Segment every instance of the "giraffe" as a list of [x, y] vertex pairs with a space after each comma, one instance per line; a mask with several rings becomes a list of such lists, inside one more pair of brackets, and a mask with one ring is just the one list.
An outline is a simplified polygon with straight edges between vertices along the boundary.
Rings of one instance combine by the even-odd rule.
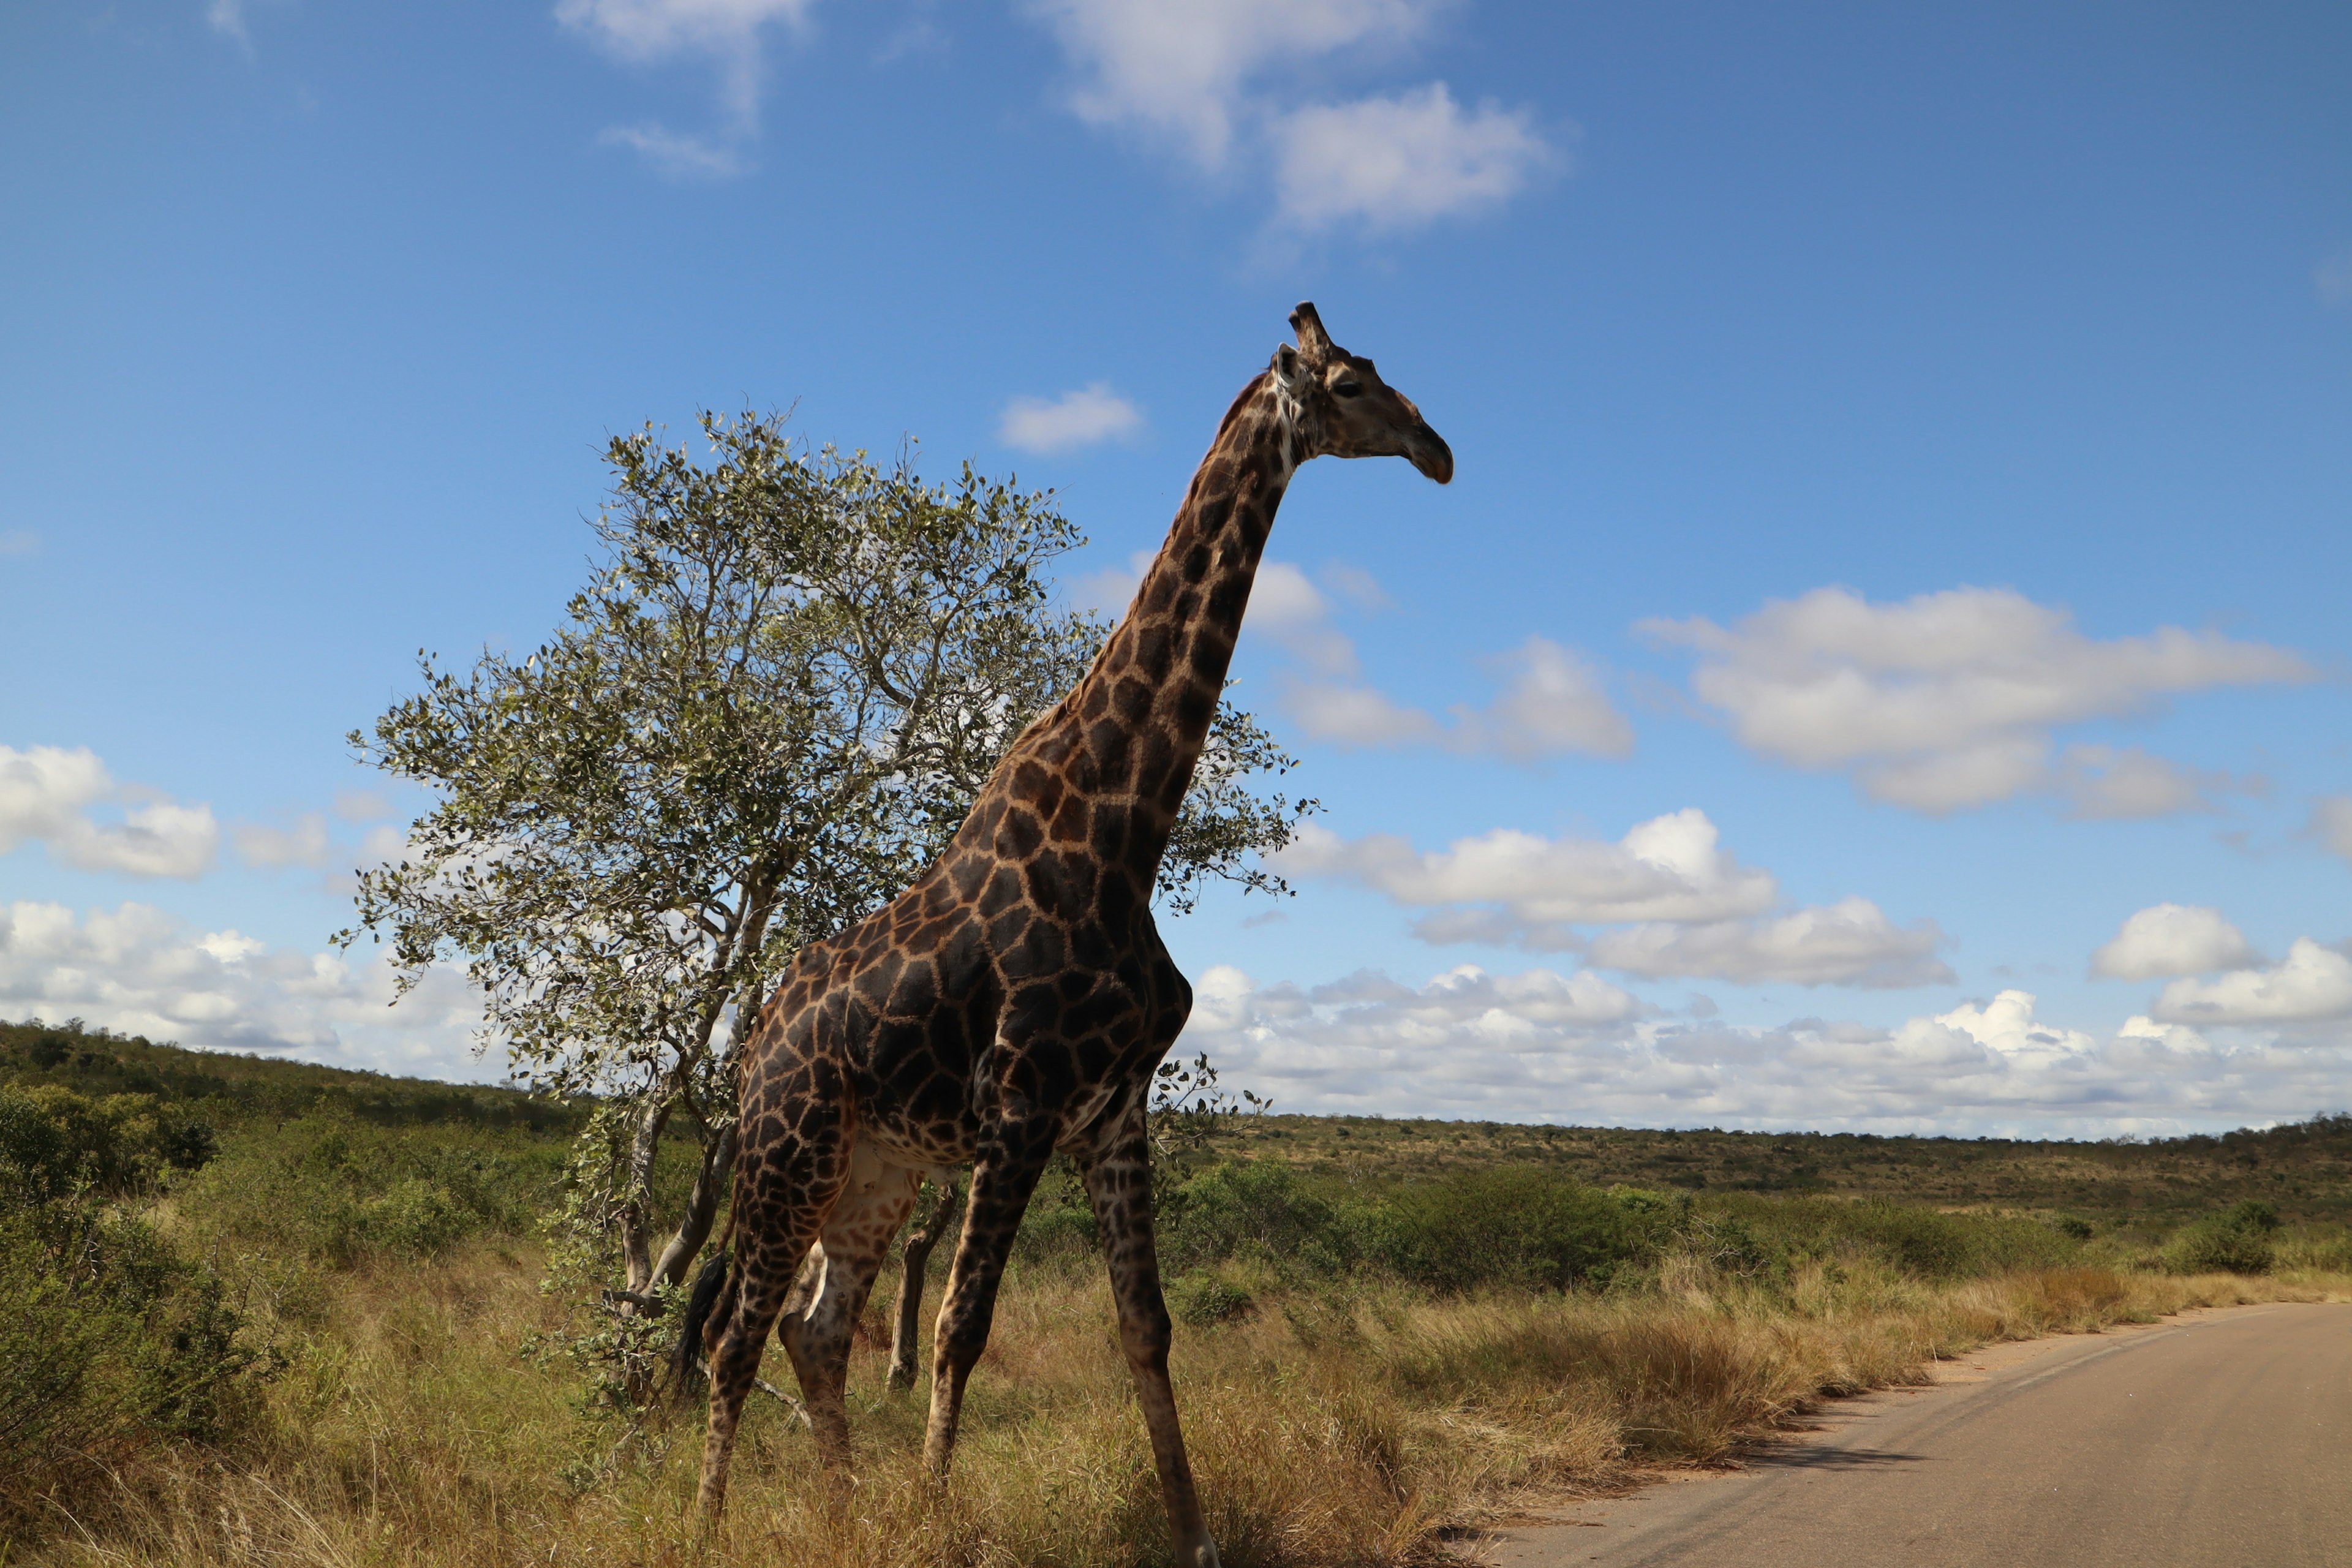
[[[925, 1458], [935, 1474], [948, 1468], [968, 1377], [985, 1344], [1007, 1251], [1036, 1182], [1057, 1149], [1078, 1166], [1104, 1244], [1121, 1331], [1182, 1568], [1218, 1568], [1184, 1447], [1167, 1366], [1171, 1334], [1156, 1260], [1144, 1113], [1154, 1070], [1187, 1021], [1192, 993], [1160, 939], [1149, 905], [1156, 876], [1216, 706], [1273, 517], [1297, 465], [1313, 457], [1402, 456], [1438, 484], [1452, 479], [1451, 449], [1371, 363], [1334, 345], [1310, 302], [1289, 315], [1296, 334], [1232, 404], [1133, 602], [1087, 676], [1013, 742], [940, 858], [896, 900], [843, 933], [804, 947], [755, 1019], [739, 1062], [740, 1142], [733, 1179], [733, 1262], [698, 1303], [712, 1319], [710, 1415], [698, 1502], [706, 1521], [720, 1511], [740, 1409], [778, 1322], [823, 1458], [836, 1471], [850, 1458], [844, 1387], [852, 1333], [889, 1242], [908, 1216], [921, 1176], [971, 1164], [968, 1204], [938, 1317]], [[681, 1361], [698, 1354], [701, 1314], [690, 1310]]]

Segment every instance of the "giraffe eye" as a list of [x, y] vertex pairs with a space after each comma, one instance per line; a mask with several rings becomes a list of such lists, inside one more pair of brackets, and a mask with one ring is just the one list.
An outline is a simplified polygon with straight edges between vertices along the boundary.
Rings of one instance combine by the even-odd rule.
[[1335, 395], [1343, 398], [1353, 398], [1361, 395], [1362, 389], [1361, 384], [1351, 379], [1335, 384], [1331, 389]]

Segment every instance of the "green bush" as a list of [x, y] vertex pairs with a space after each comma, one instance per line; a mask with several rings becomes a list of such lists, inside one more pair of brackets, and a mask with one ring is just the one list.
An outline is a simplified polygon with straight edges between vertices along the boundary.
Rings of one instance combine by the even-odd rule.
[[1360, 1215], [1368, 1257], [1402, 1279], [1444, 1291], [1465, 1291], [1495, 1285], [1559, 1289], [1580, 1283], [1604, 1284], [1624, 1268], [1654, 1258], [1659, 1241], [1672, 1231], [1665, 1201], [1645, 1193], [1622, 1196], [1594, 1191], [1533, 1166], [1452, 1173], [1434, 1181], [1397, 1186]]
[[2165, 1263], [2174, 1273], [2188, 1274], [2223, 1272], [2253, 1275], [2269, 1273], [2275, 1264], [2275, 1250], [2268, 1233], [2256, 1223], [2245, 1222], [2235, 1210], [2231, 1215], [2197, 1221], [2179, 1228], [2164, 1251]]
[[216, 1152], [216, 1138], [209, 1125], [185, 1116], [148, 1094], [124, 1093], [92, 1098], [55, 1084], [26, 1088], [0, 1082], [0, 1159], [33, 1195], [44, 1201], [61, 1197], [85, 1185], [109, 1196], [122, 1196], [149, 1185], [167, 1169], [194, 1170], [208, 1163]]
[[1163, 1267], [1172, 1269], [1192, 1268], [1228, 1258], [1250, 1258], [1268, 1263], [1286, 1273], [1319, 1276], [1334, 1272], [1355, 1261], [1360, 1244], [1336, 1206], [1310, 1190], [1288, 1166], [1268, 1163], [1235, 1163], [1212, 1166], [1177, 1185], [1159, 1201], [1159, 1224]]
[[145, 1151], [164, 1148], [169, 1127], [139, 1110], [43, 1089], [27, 1093], [0, 1086], [0, 1525], [15, 1530], [33, 1522], [55, 1489], [118, 1464], [130, 1451], [151, 1442], [220, 1436], [252, 1408], [255, 1359], [237, 1341], [239, 1323], [213, 1272], [182, 1257], [151, 1226], [109, 1204], [97, 1181], [134, 1181]]
[[1198, 1272], [1179, 1277], [1166, 1288], [1167, 1301], [1173, 1315], [1180, 1321], [1198, 1328], [1236, 1321], [1251, 1315], [1255, 1310], [1255, 1300], [1245, 1288], [1216, 1275]]
[[520, 1153], [499, 1150], [514, 1135], [478, 1131], [457, 1133], [373, 1126], [335, 1110], [322, 1110], [272, 1128], [252, 1127], [232, 1139], [221, 1158], [184, 1184], [184, 1205], [215, 1243], [349, 1268], [373, 1257], [426, 1259], [473, 1236], [525, 1233], [552, 1194], [562, 1152], [551, 1145]]

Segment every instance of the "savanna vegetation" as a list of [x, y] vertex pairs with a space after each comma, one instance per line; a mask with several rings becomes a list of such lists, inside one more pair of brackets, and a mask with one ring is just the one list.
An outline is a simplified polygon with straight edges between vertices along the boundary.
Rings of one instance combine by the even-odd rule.
[[[525, 1095], [178, 1049], [68, 1026], [0, 1026], [0, 1532], [7, 1563], [482, 1563], [742, 1561], [873, 1564], [1145, 1563], [1165, 1560], [1164, 1520], [1075, 1184], [1050, 1180], [1031, 1213], [947, 1486], [919, 1473], [923, 1396], [886, 1384], [893, 1279], [884, 1279], [852, 1370], [858, 1482], [829, 1485], [782, 1390], [754, 1401], [726, 1525], [700, 1542], [687, 1522], [702, 1415], [692, 1390], [617, 1387], [604, 1335], [661, 1335], [667, 1318], [616, 1319], [551, 1262], [590, 1108]], [[1167, 1146], [1163, 1268], [1180, 1320], [1179, 1384], [1220, 1544], [1234, 1564], [1407, 1563], [1437, 1555], [1450, 1531], [1562, 1491], [1616, 1486], [1648, 1466], [1718, 1463], [1828, 1394], [1923, 1378], [1934, 1360], [2000, 1337], [2095, 1330], [2194, 1305], [2352, 1294], [2352, 1239], [2343, 1224], [2352, 1117], [2211, 1139], [2092, 1145], [1533, 1128], [1271, 1116], [1196, 1118]], [[655, 1163], [663, 1202], [680, 1202], [701, 1167], [700, 1140], [680, 1133]]]
[[[430, 795], [398, 860], [361, 873], [352, 942], [373, 937], [406, 981], [440, 963], [465, 968], [516, 1085], [464, 1088], [183, 1049], [67, 1023], [0, 1026], [0, 1563], [552, 1564], [689, 1561], [931, 1568], [1164, 1563], [1165, 1519], [1075, 1177], [1052, 1172], [1027, 1215], [946, 1484], [920, 1472], [923, 1397], [887, 1377], [898, 1279], [886, 1274], [851, 1365], [856, 1482], [822, 1477], [789, 1389], [770, 1387], [750, 1412], [722, 1530], [698, 1540], [687, 1521], [702, 1423], [700, 1391], [669, 1363], [683, 1281], [725, 1223], [734, 1063], [751, 1017], [793, 951], [878, 907], [937, 854], [1010, 739], [1087, 665], [1107, 628], [1055, 605], [1048, 574], [1079, 537], [1047, 493], [793, 443], [776, 416], [704, 416], [701, 455], [642, 432], [614, 440], [591, 576], [532, 653], [421, 665], [418, 688], [351, 738], [359, 757]], [[1234, 1114], [1202, 1063], [1165, 1068], [1152, 1112], [1164, 1277], [1181, 1326], [1175, 1369], [1211, 1521], [1231, 1568], [1403, 1564], [1435, 1557], [1451, 1531], [1563, 1489], [1616, 1486], [1644, 1466], [1717, 1463], [1827, 1394], [1922, 1377], [1935, 1359], [1997, 1337], [2098, 1328], [2200, 1303], [2319, 1296], [2352, 1289], [2352, 1117], [2213, 1139], [2099, 1145], [1622, 1131]], [[1247, 713], [1221, 705], [1159, 878], [1158, 901], [1180, 910], [1211, 880], [1280, 892], [1267, 862], [1317, 803], [1275, 791], [1292, 761]]]

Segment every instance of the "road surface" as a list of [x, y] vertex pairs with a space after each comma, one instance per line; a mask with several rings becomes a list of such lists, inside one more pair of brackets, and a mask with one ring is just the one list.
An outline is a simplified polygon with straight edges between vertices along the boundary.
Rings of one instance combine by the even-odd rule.
[[1969, 1357], [1940, 1384], [1838, 1402], [1817, 1417], [1822, 1429], [1774, 1444], [1741, 1472], [1668, 1482], [1630, 1498], [1570, 1506], [1554, 1521], [1501, 1532], [1477, 1554], [1502, 1568], [2352, 1568], [2352, 1304], [2260, 1306], [2204, 1312], [2148, 1328], [1991, 1348]]

